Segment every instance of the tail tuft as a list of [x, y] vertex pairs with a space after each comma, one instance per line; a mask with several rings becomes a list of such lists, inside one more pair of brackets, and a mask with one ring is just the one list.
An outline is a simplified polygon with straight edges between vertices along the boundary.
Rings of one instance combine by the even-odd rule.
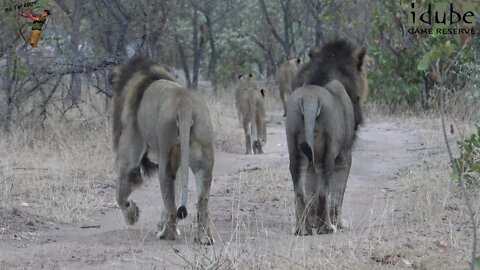
[[306, 155], [310, 162], [312, 162], [313, 158], [312, 150], [306, 142], [304, 142], [300, 144], [300, 148], [302, 152]]
[[177, 213], [177, 217], [180, 219], [184, 219], [187, 215], [187, 210], [185, 206], [180, 206], [178, 209]]
[[154, 172], [158, 170], [158, 165], [150, 160], [145, 154], [141, 161], [141, 166], [146, 176], [152, 176]]

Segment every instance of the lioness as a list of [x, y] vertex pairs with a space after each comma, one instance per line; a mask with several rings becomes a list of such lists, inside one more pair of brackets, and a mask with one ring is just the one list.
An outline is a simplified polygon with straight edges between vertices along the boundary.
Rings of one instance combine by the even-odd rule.
[[342, 227], [339, 218], [352, 159], [352, 149], [356, 130], [363, 120], [360, 104], [361, 94], [366, 94], [366, 85], [361, 74], [365, 52], [352, 43], [343, 40], [328, 43], [320, 48], [314, 48], [310, 53], [310, 60], [297, 75], [296, 82], [303, 86], [295, 90], [290, 97], [287, 106], [286, 129], [290, 163], [290, 171], [294, 185], [296, 212], [295, 234], [312, 234], [311, 221], [316, 228], [318, 233], [327, 233], [335, 231], [337, 226]]
[[276, 81], [278, 85], [279, 89], [280, 97], [283, 105], [284, 111], [284, 116], [286, 116], [287, 110], [287, 104], [288, 96], [292, 93], [293, 89], [293, 85], [294, 79], [299, 68], [301, 64], [301, 59], [297, 58], [293, 58], [286, 61], [281, 64], [278, 70], [276, 77]]
[[[117, 202], [128, 224], [133, 224], [139, 219], [139, 208], [129, 197], [135, 187], [142, 183], [140, 165], [147, 174], [151, 172], [154, 163], [158, 164], [160, 186], [164, 203], [164, 207], [157, 235], [161, 239], [175, 239], [177, 230], [177, 217], [181, 219], [187, 216], [188, 170], [189, 166], [195, 175], [198, 192], [198, 231], [195, 240], [202, 244], [211, 244], [213, 240], [210, 227], [210, 217], [208, 205], [214, 159], [213, 142], [213, 130], [207, 105], [203, 99], [197, 92], [184, 88], [176, 82], [166, 70], [143, 58], [136, 58], [124, 65], [115, 67], [110, 80], [114, 88], [113, 133], [114, 148], [116, 153], [116, 166], [119, 173], [117, 185]], [[181, 178], [181, 205], [177, 208], [175, 201], [176, 195], [174, 185], [179, 167]]]
[[267, 140], [266, 133], [265, 113], [264, 102], [266, 93], [265, 89], [258, 87], [254, 75], [250, 73], [247, 75], [240, 75], [239, 77], [238, 86], [235, 93], [235, 102], [240, 120], [242, 123], [244, 129], [246, 145], [246, 154], [252, 154], [252, 148], [254, 154], [260, 154], [264, 153], [263, 148]]

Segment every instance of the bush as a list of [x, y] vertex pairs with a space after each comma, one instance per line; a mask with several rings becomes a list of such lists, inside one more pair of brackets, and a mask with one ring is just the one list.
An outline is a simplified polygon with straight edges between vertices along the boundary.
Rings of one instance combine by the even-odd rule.
[[458, 141], [457, 144], [461, 150], [461, 154], [458, 158], [454, 159], [453, 166], [453, 178], [457, 180], [462, 176], [465, 180], [467, 186], [480, 185], [480, 125], [476, 126], [477, 131], [468, 138], [463, 140]]

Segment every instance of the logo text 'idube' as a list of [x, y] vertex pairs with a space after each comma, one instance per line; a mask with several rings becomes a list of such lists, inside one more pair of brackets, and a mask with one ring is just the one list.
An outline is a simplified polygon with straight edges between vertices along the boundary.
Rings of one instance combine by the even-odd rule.
[[456, 34], [461, 33], [474, 34], [474, 29], [476, 18], [475, 4], [467, 2], [463, 2], [462, 4], [456, 5], [452, 3], [442, 3], [428, 4], [420, 7], [414, 3], [410, 3], [410, 10], [407, 12], [409, 29], [408, 32], [412, 34], [419, 33], [432, 33], [434, 32], [438, 34]]

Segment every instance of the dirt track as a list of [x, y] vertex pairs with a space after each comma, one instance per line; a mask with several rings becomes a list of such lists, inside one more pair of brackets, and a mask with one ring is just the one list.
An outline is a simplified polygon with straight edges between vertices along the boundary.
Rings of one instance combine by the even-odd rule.
[[[342, 252], [342, 247], [347, 246], [352, 236], [359, 235], [373, 228], [377, 217], [382, 216], [383, 206], [380, 202], [394, 181], [398, 171], [411, 165], [420, 155], [420, 141], [413, 132], [399, 129], [392, 123], [366, 123], [359, 134], [354, 153], [353, 166], [345, 197], [343, 216], [350, 224], [351, 230], [344, 230], [332, 235], [317, 235], [305, 237], [296, 237], [291, 234], [294, 216], [293, 209], [293, 190], [288, 171], [288, 157], [283, 124], [271, 124], [268, 128], [268, 141], [265, 155], [249, 156], [233, 153], [216, 152], [214, 174], [211, 195], [211, 210], [215, 243], [214, 247], [201, 247], [195, 244], [191, 235], [196, 196], [194, 181], [190, 181], [189, 217], [180, 223], [181, 237], [175, 241], [161, 241], [154, 238], [161, 206], [161, 198], [157, 181], [153, 179], [132, 195], [141, 210], [140, 221], [134, 226], [126, 226], [119, 208], [115, 208], [99, 213], [78, 224], [51, 224], [31, 233], [19, 233], [0, 238], [0, 269], [139, 269], [206, 268], [210, 265], [221, 268], [299, 268], [312, 266], [307, 254], [319, 255], [334, 252]], [[93, 228], [80, 228], [85, 225], [93, 225]]]

